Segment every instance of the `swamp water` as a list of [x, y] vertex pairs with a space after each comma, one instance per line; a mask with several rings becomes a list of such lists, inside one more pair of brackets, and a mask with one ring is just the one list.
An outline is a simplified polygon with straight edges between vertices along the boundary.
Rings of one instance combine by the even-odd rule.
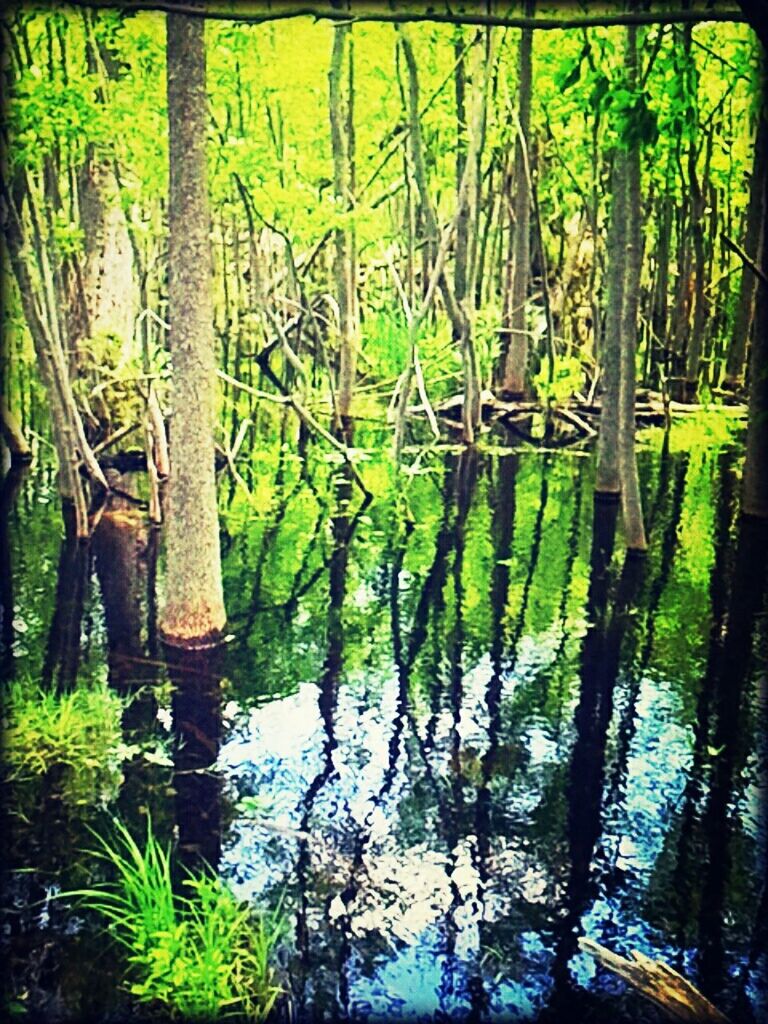
[[[2, 581], [4, 678], [39, 701], [89, 691], [117, 728], [78, 768], [50, 765], [42, 776], [27, 767], [7, 784], [3, 954], [10, 1012], [48, 1021], [123, 1020], [132, 1014], [119, 955], [92, 916], [54, 894], [94, 883], [104, 868], [87, 852], [116, 815], [141, 839], [148, 814], [160, 840], [177, 839], [177, 859], [193, 866], [204, 856], [239, 896], [265, 907], [281, 904], [286, 926], [277, 961], [289, 995], [280, 1012], [294, 1020], [655, 1021], [658, 1013], [578, 950], [579, 934], [624, 954], [635, 948], [676, 966], [736, 1021], [766, 1020], [765, 771], [766, 682], [765, 533], [738, 520], [739, 444], [723, 436], [684, 447], [676, 427], [667, 446], [657, 431], [643, 433], [640, 466], [651, 545], [647, 559], [625, 562], [615, 506], [592, 507], [593, 460], [583, 453], [431, 451], [401, 485], [385, 457], [372, 455], [360, 468], [376, 498], [365, 508], [343, 468], [314, 454], [307, 465], [293, 455], [255, 455], [245, 475], [253, 497], [224, 479], [220, 496], [225, 594], [233, 639], [214, 655], [166, 659], [153, 622], [163, 575], [156, 538], [130, 504], [103, 517], [90, 546], [66, 543], [53, 478], [45, 469], [5, 479], [2, 507]], [[13, 744], [35, 743], [14, 731]]]

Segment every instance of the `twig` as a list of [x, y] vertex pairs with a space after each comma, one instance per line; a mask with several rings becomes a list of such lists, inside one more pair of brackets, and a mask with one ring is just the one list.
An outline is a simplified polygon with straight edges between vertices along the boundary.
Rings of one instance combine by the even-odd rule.
[[232, 386], [260, 398], [275, 402], [279, 404], [289, 405], [306, 424], [342, 455], [350, 470], [352, 477], [367, 499], [371, 498], [372, 494], [366, 487], [355, 466], [348, 448], [325, 429], [304, 406], [299, 403], [291, 394], [278, 395], [260, 391], [217, 369], [217, 375]]
[[101, 442], [93, 447], [93, 454], [97, 455], [113, 445], [123, 438], [137, 429], [139, 425], [134, 423], [126, 425], [120, 428]]

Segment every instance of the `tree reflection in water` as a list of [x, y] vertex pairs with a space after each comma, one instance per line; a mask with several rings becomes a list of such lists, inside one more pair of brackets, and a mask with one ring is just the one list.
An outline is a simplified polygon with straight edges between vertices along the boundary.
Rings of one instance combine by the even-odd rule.
[[[617, 987], [577, 950], [582, 933], [623, 953], [635, 947], [676, 964], [736, 1021], [760, 1019], [759, 976], [765, 965], [765, 825], [757, 808], [759, 757], [765, 754], [765, 721], [757, 693], [765, 642], [765, 531], [738, 516], [735, 450], [678, 452], [668, 444], [642, 453], [651, 546], [646, 559], [624, 561], [615, 505], [591, 505], [592, 465], [578, 456], [469, 451], [432, 456], [418, 474], [390, 489], [388, 467], [376, 465], [378, 499], [365, 508], [345, 466], [276, 460], [268, 477], [272, 504], [257, 516], [234, 490], [226, 501], [224, 575], [234, 640], [215, 656], [163, 657], [154, 630], [157, 536], [133, 520], [106, 519], [90, 546], [76, 552], [52, 534], [36, 580], [23, 541], [41, 481], [32, 473], [19, 494], [3, 501], [3, 603], [19, 609], [18, 633], [3, 615], [4, 665], [8, 673], [31, 670], [58, 687], [106, 673], [117, 692], [135, 695], [122, 722], [127, 743], [162, 734], [157, 716], [167, 723], [171, 765], [132, 756], [115, 809], [138, 830], [149, 807], [161, 838], [176, 833], [179, 865], [216, 867], [247, 898], [282, 902], [292, 925], [285, 960], [296, 1019], [527, 1019], [652, 1020], [653, 1011]], [[65, 881], [67, 853], [84, 846], [86, 816], [72, 820], [44, 850], [42, 819], [17, 830], [12, 856], [27, 867], [26, 896], [40, 895], [53, 871]], [[58, 912], [47, 927], [49, 975], [35, 990], [59, 986], [70, 950]], [[39, 928], [29, 915], [10, 932], [16, 971]]]

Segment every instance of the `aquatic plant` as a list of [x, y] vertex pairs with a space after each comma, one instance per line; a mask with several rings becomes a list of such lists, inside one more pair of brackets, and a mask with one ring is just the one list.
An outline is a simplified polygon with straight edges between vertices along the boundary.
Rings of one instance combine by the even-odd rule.
[[96, 835], [100, 847], [90, 852], [111, 867], [116, 878], [95, 887], [61, 894], [80, 897], [84, 907], [98, 913], [108, 921], [110, 933], [125, 950], [130, 968], [129, 990], [142, 1004], [149, 1004], [182, 1019], [212, 1021], [230, 1018], [264, 1021], [281, 991], [269, 960], [283, 927], [279, 910], [269, 915], [256, 915], [249, 905], [239, 902], [220, 879], [210, 874], [189, 874], [182, 883], [190, 895], [181, 895], [173, 889], [170, 847], [159, 844], [148, 819], [145, 846], [139, 846], [123, 823], [115, 821], [113, 840]]
[[104, 683], [82, 686], [65, 693], [44, 690], [35, 684], [24, 680], [13, 680], [3, 690], [4, 746], [3, 755], [7, 780], [22, 783], [46, 776], [55, 777], [58, 790], [63, 801], [74, 804], [92, 804], [113, 796], [121, 780], [120, 765], [125, 753], [121, 725], [125, 701]]

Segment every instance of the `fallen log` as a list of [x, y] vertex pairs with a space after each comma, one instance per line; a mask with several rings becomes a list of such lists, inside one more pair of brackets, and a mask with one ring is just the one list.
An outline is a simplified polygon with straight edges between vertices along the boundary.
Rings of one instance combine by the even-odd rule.
[[[547, 413], [547, 407], [540, 402], [528, 400], [513, 401], [500, 399], [487, 389], [480, 395], [483, 420], [501, 419], [506, 422], [512, 417]], [[580, 434], [591, 436], [595, 429], [586, 419], [599, 420], [601, 412], [601, 402], [599, 398], [589, 401], [579, 394], [568, 401], [551, 407], [551, 412], [577, 428]], [[665, 425], [667, 409], [661, 395], [647, 391], [641, 393], [635, 407], [637, 426]], [[715, 409], [721, 414], [732, 418], [741, 419], [747, 417], [747, 406], [742, 404], [709, 406], [699, 403], [687, 403], [672, 401], [668, 403], [669, 413], [674, 417], [682, 417]], [[446, 420], [460, 419], [463, 398], [462, 394], [456, 394], [435, 405], [433, 410]], [[408, 413], [413, 414], [423, 413], [423, 405], [409, 407]]]
[[730, 1024], [729, 1019], [702, 995], [687, 979], [661, 960], [655, 960], [636, 950], [632, 951], [630, 960], [585, 937], [579, 937], [579, 946], [581, 951], [593, 956], [597, 962], [624, 980], [633, 988], [664, 1011], [675, 1020], [690, 1024]]

